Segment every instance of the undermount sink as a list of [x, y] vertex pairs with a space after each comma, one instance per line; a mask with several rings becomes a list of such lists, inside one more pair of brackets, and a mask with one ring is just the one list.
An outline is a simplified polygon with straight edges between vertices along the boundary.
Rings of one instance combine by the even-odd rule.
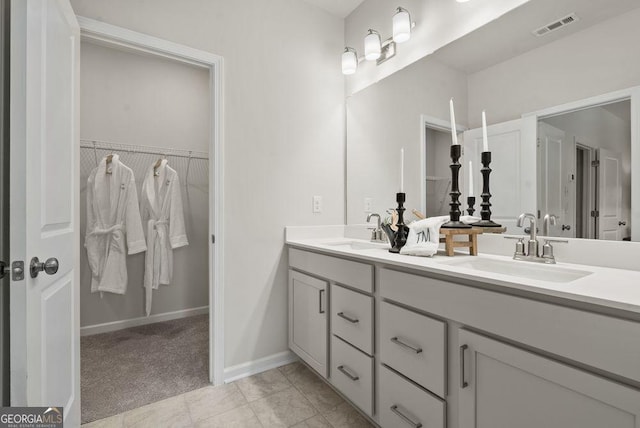
[[329, 243], [325, 244], [325, 245], [339, 249], [339, 248], [353, 250], [383, 249], [388, 249], [390, 244], [384, 243], [371, 242], [361, 241], [343, 241], [341, 242]]
[[588, 271], [567, 268], [555, 265], [539, 265], [521, 261], [510, 261], [480, 258], [467, 258], [463, 259], [443, 262], [443, 264], [479, 271], [506, 275], [534, 280], [538, 280], [557, 283], [568, 283], [587, 276], [593, 273]]

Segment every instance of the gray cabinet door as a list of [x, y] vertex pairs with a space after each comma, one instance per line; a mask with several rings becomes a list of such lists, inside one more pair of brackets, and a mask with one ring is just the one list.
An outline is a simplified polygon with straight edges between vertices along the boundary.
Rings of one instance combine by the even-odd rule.
[[289, 348], [310, 366], [323, 376], [327, 378], [327, 333], [328, 329], [327, 318], [327, 298], [326, 294], [328, 287], [327, 282], [290, 270], [289, 275]]
[[460, 428], [640, 428], [640, 391], [521, 349], [462, 329], [459, 336], [460, 354], [459, 410]]

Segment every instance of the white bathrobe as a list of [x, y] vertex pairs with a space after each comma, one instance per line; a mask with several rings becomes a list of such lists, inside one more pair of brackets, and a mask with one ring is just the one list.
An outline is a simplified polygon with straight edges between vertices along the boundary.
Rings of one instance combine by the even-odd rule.
[[106, 173], [106, 158], [102, 159], [99, 165], [89, 174], [87, 190], [87, 223], [85, 245], [92, 274], [91, 291], [125, 294], [127, 286], [127, 276], [126, 255], [138, 253], [147, 250], [138, 205], [138, 200], [133, 171], [121, 163], [118, 155], [114, 155], [110, 164], [111, 174]]
[[146, 302], [145, 307], [147, 316], [151, 315], [152, 289], [158, 289], [160, 284], [168, 285], [172, 282], [173, 268], [173, 249], [188, 245], [188, 240], [186, 234], [182, 201], [179, 179], [176, 171], [169, 167], [166, 160], [162, 160], [155, 176], [153, 165], [148, 170], [143, 183], [141, 194], [141, 208], [143, 219], [147, 224], [147, 240], [149, 249], [146, 253], [144, 283]]

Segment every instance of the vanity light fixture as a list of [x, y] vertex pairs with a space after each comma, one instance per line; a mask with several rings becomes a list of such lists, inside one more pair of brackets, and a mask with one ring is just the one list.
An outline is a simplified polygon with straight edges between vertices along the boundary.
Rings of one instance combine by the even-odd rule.
[[411, 18], [409, 12], [405, 9], [401, 7], [397, 7], [395, 15], [393, 17], [393, 41], [397, 43], [401, 43], [405, 42], [409, 40], [411, 36], [411, 26], [412, 28]]
[[382, 46], [380, 35], [376, 30], [369, 29], [367, 35], [364, 40], [364, 45], [365, 59], [370, 61], [377, 60], [381, 56]]
[[455, 0], [459, 3], [465, 3], [469, 1], [470, 0]]
[[342, 55], [342, 73], [345, 75], [349, 75], [353, 74], [357, 71], [358, 63], [358, 59], [356, 50], [350, 47], [346, 47]]
[[393, 36], [383, 41], [382, 40], [379, 32], [373, 29], [369, 29], [364, 39], [364, 57], [358, 57], [356, 50], [350, 47], [346, 47], [342, 54], [342, 71], [344, 75], [349, 75], [353, 74], [357, 71], [358, 65], [362, 60], [376, 61], [376, 65], [379, 65], [396, 55], [396, 43], [402, 43], [408, 41], [411, 37], [411, 30], [415, 27], [415, 23], [411, 21], [411, 17], [408, 10], [402, 7], [397, 7], [393, 19]]

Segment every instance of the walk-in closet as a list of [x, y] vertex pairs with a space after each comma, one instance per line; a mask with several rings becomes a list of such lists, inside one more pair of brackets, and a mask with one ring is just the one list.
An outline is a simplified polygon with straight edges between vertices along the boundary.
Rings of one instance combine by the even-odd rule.
[[85, 40], [81, 44], [80, 140], [81, 289], [80, 298], [82, 423], [94, 421], [198, 388], [209, 384], [209, 212], [210, 82], [209, 69], [152, 54], [109, 46]]

